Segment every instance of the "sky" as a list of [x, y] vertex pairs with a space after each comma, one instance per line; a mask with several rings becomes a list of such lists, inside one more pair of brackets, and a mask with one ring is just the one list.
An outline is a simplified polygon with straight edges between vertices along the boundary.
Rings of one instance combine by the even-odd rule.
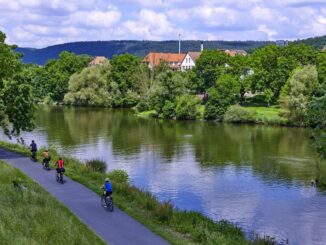
[[0, 0], [0, 30], [7, 34], [7, 43], [16, 44], [22, 47], [39, 48], [62, 43], [78, 41], [117, 40], [177, 40], [180, 33], [183, 40], [275, 40], [286, 39], [291, 40], [317, 36], [326, 35], [326, 0], [186, 0], [73, 0]]

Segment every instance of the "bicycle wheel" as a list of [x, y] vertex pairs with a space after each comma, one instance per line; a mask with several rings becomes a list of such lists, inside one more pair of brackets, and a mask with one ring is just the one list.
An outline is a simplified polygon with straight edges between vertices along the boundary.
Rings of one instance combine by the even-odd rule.
[[114, 207], [113, 202], [111, 198], [112, 197], [107, 197], [106, 200], [107, 210], [111, 212], [113, 212]]

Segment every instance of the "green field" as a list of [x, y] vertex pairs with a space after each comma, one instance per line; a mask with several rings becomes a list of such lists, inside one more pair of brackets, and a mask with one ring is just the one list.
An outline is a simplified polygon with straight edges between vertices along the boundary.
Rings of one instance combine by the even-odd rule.
[[259, 123], [273, 125], [287, 125], [288, 121], [288, 119], [284, 116], [283, 116], [287, 111], [283, 109], [275, 107], [245, 107], [247, 110], [254, 113], [254, 118], [256, 123]]
[[45, 190], [40, 186], [18, 170], [0, 160], [0, 244], [6, 245], [45, 244], [61, 245], [62, 244], [106, 244], [65, 207]]

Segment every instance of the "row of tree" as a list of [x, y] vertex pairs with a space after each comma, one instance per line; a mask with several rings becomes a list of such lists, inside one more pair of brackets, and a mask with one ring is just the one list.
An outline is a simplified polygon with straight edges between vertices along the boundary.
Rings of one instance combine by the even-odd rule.
[[[62, 52], [57, 60], [49, 60], [45, 66], [27, 65], [22, 68], [21, 74], [33, 87], [33, 94], [36, 101], [51, 102], [57, 102], [80, 106], [131, 107], [136, 105], [137, 111], [155, 110], [158, 117], [167, 118], [192, 119], [198, 117], [201, 102], [196, 95], [203, 94], [208, 95], [208, 99], [205, 103], [204, 118], [208, 120], [223, 120], [224, 114], [229, 106], [235, 104], [245, 105], [247, 101], [247, 94], [256, 94], [260, 99], [260, 103], [268, 106], [272, 104], [280, 104], [290, 111], [289, 118], [298, 124], [306, 124], [308, 106], [313, 97], [321, 96], [325, 93], [326, 61], [326, 53], [302, 44], [292, 44], [285, 47], [279, 47], [272, 45], [257, 49], [253, 54], [246, 56], [237, 56], [231, 57], [219, 50], [204, 50], [197, 61], [194, 69], [185, 73], [171, 71], [166, 64], [162, 64], [153, 70], [149, 70], [147, 66], [142, 63], [140, 58], [129, 54], [114, 56], [111, 60], [104, 64], [88, 67], [91, 57], [87, 56], [78, 56], [68, 52]], [[184, 108], [189, 113], [180, 112]]]

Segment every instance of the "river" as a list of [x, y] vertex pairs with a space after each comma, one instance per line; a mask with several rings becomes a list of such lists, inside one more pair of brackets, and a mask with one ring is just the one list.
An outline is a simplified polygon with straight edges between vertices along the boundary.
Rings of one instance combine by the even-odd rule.
[[[320, 192], [311, 186], [311, 180], [317, 176], [316, 157], [309, 138], [311, 133], [309, 129], [265, 126], [261, 125], [242, 125], [220, 124], [209, 122], [187, 122], [167, 121], [139, 118], [133, 115], [131, 111], [122, 110], [50, 107], [39, 107], [36, 116], [36, 129], [30, 133], [23, 133], [22, 136], [27, 144], [34, 138], [39, 145], [54, 146], [61, 152], [83, 160], [96, 158], [105, 160], [109, 169], [123, 169], [127, 171], [133, 184], [152, 193], [161, 200], [170, 200], [177, 208], [199, 211], [215, 220], [226, 219], [242, 227], [245, 231], [275, 237], [280, 243], [299, 244], [326, 244], [326, 193]], [[326, 164], [320, 164], [322, 172], [326, 173]], [[2, 135], [2, 139], [8, 140]]]

